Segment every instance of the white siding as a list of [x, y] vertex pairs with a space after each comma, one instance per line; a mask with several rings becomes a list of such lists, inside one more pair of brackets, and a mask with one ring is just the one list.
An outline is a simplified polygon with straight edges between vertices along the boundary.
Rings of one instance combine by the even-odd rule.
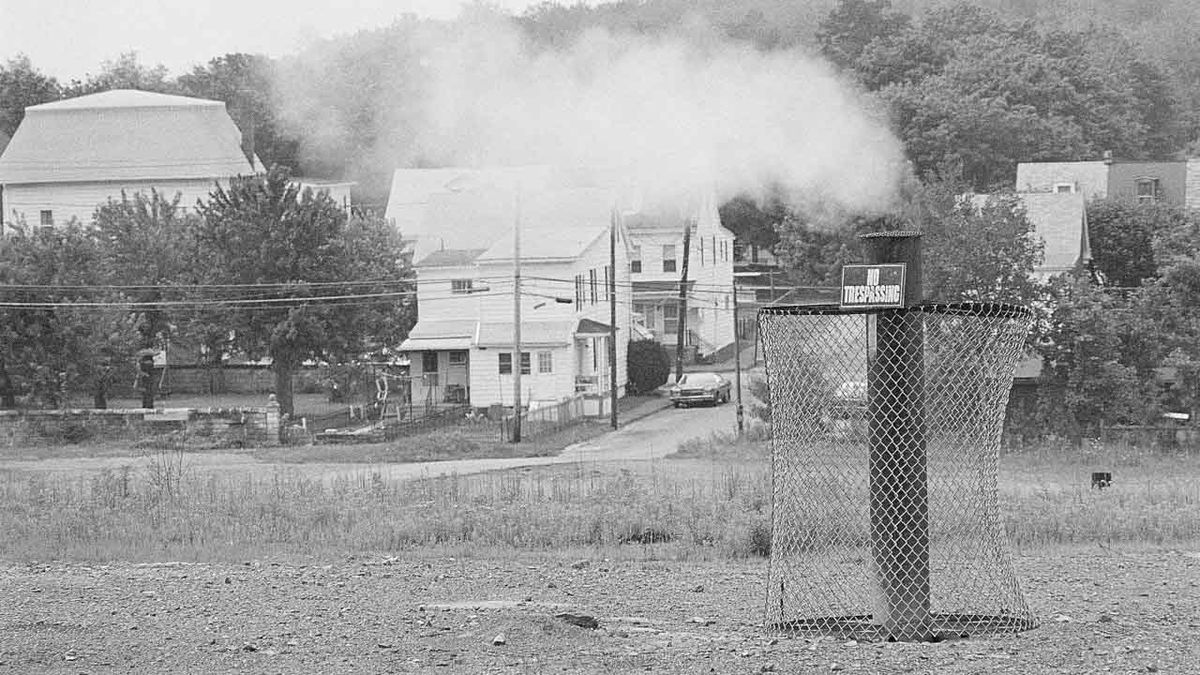
[[[696, 216], [696, 226], [690, 241], [688, 280], [694, 282], [694, 290], [689, 296], [688, 328], [696, 334], [703, 343], [701, 352], [715, 351], [732, 343], [734, 325], [732, 309], [733, 277], [733, 234], [720, 224], [715, 199], [702, 200]], [[644, 226], [630, 232], [630, 244], [641, 246], [642, 272], [630, 276], [637, 281], [663, 281], [678, 282], [682, 273], [683, 235], [682, 228]], [[675, 244], [677, 265], [675, 272], [663, 272], [662, 267], [662, 247], [667, 244]], [[659, 315], [650, 327], [661, 341], [673, 344], [676, 336], [662, 333], [662, 319]], [[653, 304], [662, 304], [662, 298], [638, 300]]]
[[1187, 160], [1185, 184], [1185, 204], [1188, 209], [1200, 209], [1200, 159], [1195, 158], [1191, 158]]
[[[522, 403], [527, 405], [529, 401], [560, 401], [574, 392], [570, 389], [564, 389], [564, 382], [569, 379], [573, 388], [573, 377], [570, 373], [571, 350], [566, 346], [558, 348], [532, 347], [522, 350], [530, 353], [531, 363], [531, 373], [521, 375], [522, 393]], [[471, 406], [476, 407], [487, 407], [494, 404], [509, 406], [513, 405], [513, 375], [499, 373], [499, 355], [510, 350], [490, 348], [486, 349], [474, 349], [470, 352], [471, 366]], [[553, 352], [554, 368], [552, 373], [538, 373], [538, 351], [549, 351]]]
[[[483, 293], [466, 293], [456, 294], [452, 292], [452, 281], [458, 279], [472, 279], [478, 289], [483, 287], [479, 279], [479, 271], [474, 265], [458, 267], [417, 268], [418, 292], [418, 312], [420, 320], [434, 321], [441, 320], [468, 319], [477, 317], [482, 303], [489, 302], [496, 303], [499, 299]], [[508, 299], [511, 318], [511, 294]]]
[[207, 199], [215, 184], [214, 180], [197, 180], [117, 183], [113, 182], [89, 183], [61, 183], [5, 185], [3, 194], [4, 208], [3, 220], [12, 225], [14, 212], [24, 219], [28, 226], [39, 226], [41, 210], [52, 211], [55, 226], [63, 226], [74, 218], [84, 225], [91, 224], [95, 210], [109, 199], [119, 200], [123, 189], [128, 196], [140, 191], [148, 195], [152, 188], [157, 190], [166, 198], [173, 199], [178, 193], [181, 197], [179, 204], [182, 208], [193, 209], [198, 199]]

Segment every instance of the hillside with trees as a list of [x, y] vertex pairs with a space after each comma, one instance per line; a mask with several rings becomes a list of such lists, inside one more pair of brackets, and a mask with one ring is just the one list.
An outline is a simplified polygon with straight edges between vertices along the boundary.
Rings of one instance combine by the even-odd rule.
[[[1105, 421], [1149, 420], [1166, 407], [1196, 410], [1200, 389], [1197, 301], [1196, 216], [1182, 211], [1103, 202], [1090, 205], [1097, 284], [1060, 280], [1043, 289], [1028, 281], [1040, 251], [1018, 244], [1030, 227], [1015, 200], [998, 195], [980, 210], [954, 199], [962, 191], [993, 192], [1011, 189], [1018, 161], [1095, 160], [1108, 150], [1120, 159], [1179, 158], [1200, 149], [1200, 4], [1187, 0], [973, 0], [622, 0], [593, 6], [543, 3], [514, 18], [526, 49], [551, 56], [598, 29], [620, 36], [670, 36], [701, 47], [728, 43], [760, 52], [823, 58], [885, 115], [913, 170], [890, 213], [855, 213], [814, 197], [799, 206], [771, 188], [733, 197], [721, 207], [723, 221], [744, 242], [774, 247], [796, 285], [829, 283], [841, 264], [857, 259], [856, 233], [881, 227], [922, 229], [931, 252], [930, 286], [938, 299], [996, 299], [1033, 302], [1048, 308], [1039, 342], [1057, 392], [1046, 405], [1064, 406], [1081, 429]], [[223, 100], [267, 166], [278, 165], [298, 175], [359, 181], [358, 203], [381, 208], [395, 167], [432, 165], [404, 126], [430, 86], [424, 52], [464, 33], [469, 22], [510, 20], [478, 4], [454, 22], [406, 17], [388, 26], [310, 43], [298, 53], [277, 58], [246, 54], [221, 54], [177, 77], [126, 53], [80, 81], [58, 82], [21, 54], [0, 63], [0, 134], [12, 135], [28, 106], [120, 86]], [[36, 357], [49, 364], [81, 348], [68, 340], [87, 339], [90, 361], [102, 363], [116, 336], [154, 334], [154, 308], [85, 326], [59, 307], [13, 309], [1, 329], [10, 348], [7, 378], [51, 397], [64, 380], [88, 379], [93, 373], [48, 365], [41, 371], [13, 370], [15, 361]], [[3, 254], [19, 261], [2, 270], [8, 283], [50, 283], [35, 261], [91, 260], [121, 254], [77, 232], [63, 232], [58, 240], [6, 242]], [[245, 325], [243, 349], [265, 355], [278, 347], [271, 334], [293, 335], [282, 361], [311, 357], [304, 335], [320, 335], [318, 318], [280, 315], [270, 327]], [[131, 201], [102, 209], [108, 228], [165, 205]], [[102, 283], [114, 271], [71, 264], [71, 282]], [[209, 206], [207, 226], [242, 215], [227, 194], [225, 207]], [[58, 325], [68, 334], [63, 343], [41, 343], [34, 337]], [[230, 268], [258, 263], [230, 258]]]

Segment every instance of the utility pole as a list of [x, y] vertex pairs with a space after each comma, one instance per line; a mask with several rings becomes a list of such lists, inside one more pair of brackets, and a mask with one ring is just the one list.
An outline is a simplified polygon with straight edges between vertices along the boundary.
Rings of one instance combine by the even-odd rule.
[[618, 414], [617, 409], [618, 401], [617, 380], [618, 376], [617, 355], [617, 335], [616, 320], [617, 316], [616, 299], [616, 235], [618, 220], [618, 210], [614, 207], [610, 219], [610, 271], [608, 280], [609, 284], [610, 324], [608, 357], [610, 366], [610, 424], [612, 429], [618, 429]]
[[686, 327], [687, 305], [687, 285], [689, 262], [691, 222], [685, 220], [683, 238], [682, 264], [678, 298], [679, 308], [678, 308], [677, 329], [676, 360], [675, 376], [677, 382], [683, 375], [683, 352]]
[[744, 429], [744, 413], [742, 393], [742, 385], [740, 355], [741, 350], [740, 335], [740, 325], [738, 315], [738, 290], [736, 284], [733, 284], [733, 314], [735, 355], [734, 353], [735, 367], [735, 384], [737, 401], [736, 414], [736, 427], [738, 436], [742, 436]]
[[515, 209], [513, 243], [513, 281], [514, 285], [513, 326], [513, 334], [514, 348], [512, 356], [513, 396], [514, 405], [513, 412], [512, 443], [517, 443], [521, 442], [521, 370], [522, 366], [521, 349], [521, 264], [520, 241], [521, 205], [521, 189], [518, 183], [515, 199]]

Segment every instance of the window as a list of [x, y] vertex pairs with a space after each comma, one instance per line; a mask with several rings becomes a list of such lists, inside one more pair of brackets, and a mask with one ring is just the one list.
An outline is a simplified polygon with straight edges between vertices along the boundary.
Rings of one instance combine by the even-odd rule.
[[[498, 354], [499, 358], [499, 374], [512, 374], [512, 352], [502, 352]], [[521, 352], [521, 374], [530, 374], [530, 352]]]
[[575, 275], [575, 303], [576, 307], [581, 307], [584, 299], [584, 280], [582, 275]]
[[679, 312], [679, 307], [677, 303], [671, 302], [667, 302], [662, 305], [663, 322], [664, 332], [669, 335], [677, 333], [679, 324], [678, 320]]
[[606, 297], [610, 294], [611, 288], [611, 284], [610, 267], [606, 265], [603, 269], [604, 271], [604, 294]]
[[427, 373], [434, 373], [438, 372], [438, 353], [434, 351], [424, 351], [422, 354], [422, 363], [423, 371]]
[[452, 294], [463, 294], [470, 293], [473, 287], [472, 279], [456, 279], [451, 281], [451, 288]]
[[1160, 182], [1158, 178], [1142, 178], [1136, 179], [1136, 198], [1139, 203], [1152, 203], [1158, 201], [1160, 194]]
[[590, 269], [589, 272], [590, 302], [594, 304], [597, 302], [597, 275], [595, 269]]
[[[703, 237], [699, 237], [699, 262], [702, 267], [704, 265], [705, 245]], [[713, 252], [714, 260], [715, 262], [715, 249]]]
[[1055, 183], [1053, 192], [1058, 193], [1075, 193], [1075, 187], [1073, 183]]
[[40, 225], [44, 227], [51, 227], [54, 225], [53, 210], [40, 210]]
[[630, 256], [630, 271], [633, 273], [642, 273], [641, 246], [632, 246]]
[[467, 352], [464, 350], [449, 351], [448, 362], [449, 366], [465, 366], [467, 363]]
[[553, 352], [547, 351], [538, 351], [538, 373], [553, 373]]
[[676, 256], [675, 245], [671, 245], [663, 245], [662, 250], [662, 272], [676, 272]]

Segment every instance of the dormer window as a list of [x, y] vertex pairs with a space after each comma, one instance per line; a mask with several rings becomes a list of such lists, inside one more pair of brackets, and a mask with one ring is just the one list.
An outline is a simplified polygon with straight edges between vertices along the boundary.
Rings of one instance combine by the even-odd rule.
[[1158, 201], [1160, 197], [1160, 182], [1159, 178], [1143, 177], [1135, 180], [1135, 194], [1138, 203], [1153, 203]]

